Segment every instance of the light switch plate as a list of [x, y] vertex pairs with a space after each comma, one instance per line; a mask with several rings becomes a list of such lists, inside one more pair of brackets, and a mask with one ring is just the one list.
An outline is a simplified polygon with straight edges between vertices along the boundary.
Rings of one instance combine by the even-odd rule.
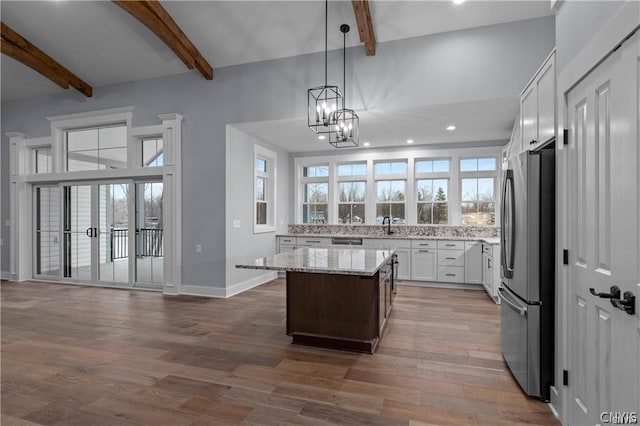
[[233, 225], [232, 223], [233, 228], [240, 228], [240, 224], [241, 224], [240, 220], [233, 220]]
[[202, 248], [201, 244], [196, 244], [195, 248], [196, 252], [196, 253], [200, 253], [202, 252]]

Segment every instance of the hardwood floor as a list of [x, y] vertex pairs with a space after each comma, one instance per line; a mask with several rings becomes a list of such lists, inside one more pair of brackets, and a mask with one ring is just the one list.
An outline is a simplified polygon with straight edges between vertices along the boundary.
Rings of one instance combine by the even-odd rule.
[[559, 424], [544, 403], [526, 397], [508, 371], [500, 354], [499, 309], [482, 291], [399, 287], [388, 327], [374, 356], [292, 345], [285, 333], [285, 281], [276, 280], [226, 300], [189, 297], [165, 297], [158, 293], [30, 282], [22, 283], [3, 282], [1, 286], [2, 330], [1, 400], [2, 425], [132, 425], [327, 424], [415, 425], [419, 424], [498, 425]]

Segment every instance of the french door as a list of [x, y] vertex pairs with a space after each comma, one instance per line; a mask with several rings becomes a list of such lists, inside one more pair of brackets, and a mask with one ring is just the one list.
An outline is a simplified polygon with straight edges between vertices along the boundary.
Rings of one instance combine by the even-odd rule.
[[37, 278], [54, 279], [71, 282], [101, 284], [128, 288], [135, 287], [162, 289], [164, 282], [163, 216], [162, 212], [163, 184], [159, 181], [137, 182], [130, 180], [84, 183], [64, 183], [57, 185], [35, 187], [34, 271]]
[[131, 182], [108, 182], [110, 183], [66, 184], [61, 185], [63, 221], [62, 232], [62, 262], [64, 266], [61, 279], [69, 281], [98, 282], [130, 286], [131, 280], [129, 247], [130, 247], [129, 195]]

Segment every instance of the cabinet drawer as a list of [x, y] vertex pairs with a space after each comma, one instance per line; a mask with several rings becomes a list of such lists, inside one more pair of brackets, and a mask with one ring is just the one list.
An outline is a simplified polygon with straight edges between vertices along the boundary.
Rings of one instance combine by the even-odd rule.
[[279, 243], [282, 244], [295, 244], [296, 242], [296, 238], [294, 237], [279, 237]]
[[438, 250], [438, 265], [445, 266], [455, 266], [464, 267], [464, 257], [465, 253], [464, 250]]
[[492, 257], [493, 253], [492, 245], [487, 243], [483, 243], [483, 253], [485, 253]]
[[369, 238], [364, 238], [363, 241], [363, 245], [367, 247], [382, 248], [386, 248], [386, 247], [394, 249], [400, 248], [404, 248], [408, 249], [411, 248], [411, 241], [406, 239], [401, 239]]
[[465, 246], [464, 245], [465, 241], [452, 241], [442, 240], [437, 242], [437, 245], [438, 249], [449, 249], [464, 250]]
[[293, 244], [281, 244], [280, 243], [278, 252], [281, 253], [292, 251], [296, 249], [296, 246]]
[[436, 249], [437, 245], [436, 241], [430, 240], [413, 240], [411, 243], [412, 249], [425, 249], [429, 248], [432, 249]]
[[298, 237], [297, 240], [297, 244], [298, 246], [305, 245], [324, 245], [331, 244], [331, 238], [321, 238], [323, 237], [315, 238], [311, 237], [307, 238], [302, 238]]
[[464, 267], [452, 266], [438, 266], [438, 281], [442, 282], [446, 282], [463, 283], [464, 281]]

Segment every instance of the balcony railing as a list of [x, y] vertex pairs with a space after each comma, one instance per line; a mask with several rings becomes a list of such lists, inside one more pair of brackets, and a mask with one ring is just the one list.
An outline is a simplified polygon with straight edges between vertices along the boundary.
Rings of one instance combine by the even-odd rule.
[[[163, 228], [139, 228], [136, 233], [137, 257], [163, 257]], [[111, 261], [128, 257], [129, 237], [128, 228], [113, 228], [110, 232], [110, 247]]]

